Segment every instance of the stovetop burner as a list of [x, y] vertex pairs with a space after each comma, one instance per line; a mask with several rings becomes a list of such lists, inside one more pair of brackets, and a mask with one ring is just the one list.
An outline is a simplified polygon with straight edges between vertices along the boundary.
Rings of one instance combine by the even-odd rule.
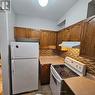
[[53, 65], [53, 66], [58, 73], [61, 77], [63, 79], [73, 77], [80, 76], [74, 72], [66, 66], [64, 65]]

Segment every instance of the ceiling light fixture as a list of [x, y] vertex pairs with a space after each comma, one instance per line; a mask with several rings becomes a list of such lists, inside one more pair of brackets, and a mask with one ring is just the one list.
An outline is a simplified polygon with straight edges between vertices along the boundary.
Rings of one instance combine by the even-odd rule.
[[48, 0], [38, 0], [41, 7], [43, 7], [47, 6], [48, 2]]

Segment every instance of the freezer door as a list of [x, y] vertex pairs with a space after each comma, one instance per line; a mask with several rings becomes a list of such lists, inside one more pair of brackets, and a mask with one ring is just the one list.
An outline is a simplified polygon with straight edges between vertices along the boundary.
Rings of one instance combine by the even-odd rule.
[[22, 59], [24, 60], [12, 60], [11, 65], [12, 63], [12, 86], [13, 94], [15, 94], [25, 92], [36, 90], [38, 89], [38, 60], [36, 59], [24, 59], [26, 60]]
[[12, 42], [11, 45], [11, 59], [22, 58], [38, 58], [39, 56], [39, 43], [37, 42]]

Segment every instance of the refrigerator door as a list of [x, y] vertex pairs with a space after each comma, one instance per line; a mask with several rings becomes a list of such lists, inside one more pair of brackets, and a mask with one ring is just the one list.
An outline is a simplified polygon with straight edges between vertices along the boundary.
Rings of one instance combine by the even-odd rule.
[[37, 42], [12, 42], [11, 45], [11, 59], [25, 58], [29, 58], [27, 59], [32, 58], [38, 58], [39, 56], [39, 43]]
[[14, 94], [30, 91], [37, 90], [38, 88], [38, 60], [36, 59], [24, 59], [26, 60], [22, 59], [24, 60], [12, 60], [11, 64], [12, 62], [12, 86], [13, 94]]

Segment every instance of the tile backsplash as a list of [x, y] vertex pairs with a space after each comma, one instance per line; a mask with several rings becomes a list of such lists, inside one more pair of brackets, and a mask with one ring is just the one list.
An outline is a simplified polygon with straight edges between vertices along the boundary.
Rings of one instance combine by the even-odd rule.
[[50, 56], [57, 55], [57, 54], [56, 50], [50, 49], [40, 49], [40, 56]]
[[69, 48], [71, 49], [67, 49], [69, 50], [65, 52], [58, 52], [59, 55], [65, 58], [67, 56], [74, 58], [78, 56], [79, 56], [80, 50], [81, 49]]
[[82, 63], [86, 64], [87, 68], [87, 73], [91, 74], [95, 76], [95, 60], [89, 59], [91, 58], [83, 57], [79, 56], [80, 52], [80, 49], [76, 49], [72, 48], [70, 49], [66, 52], [59, 52], [59, 55], [64, 58], [67, 56], [71, 57], [72, 58], [77, 60], [78, 61], [82, 62]]
[[57, 52], [56, 50], [48, 49], [41, 49], [40, 52], [40, 56], [49, 56], [58, 55], [64, 58], [67, 56], [68, 56], [81, 62], [87, 65], [87, 73], [91, 74], [95, 76], [95, 60], [92, 60], [88, 58], [79, 56], [80, 52], [80, 49], [70, 48], [72, 49], [70, 49], [66, 52], [61, 52], [63, 51], [58, 52], [60, 51]]

